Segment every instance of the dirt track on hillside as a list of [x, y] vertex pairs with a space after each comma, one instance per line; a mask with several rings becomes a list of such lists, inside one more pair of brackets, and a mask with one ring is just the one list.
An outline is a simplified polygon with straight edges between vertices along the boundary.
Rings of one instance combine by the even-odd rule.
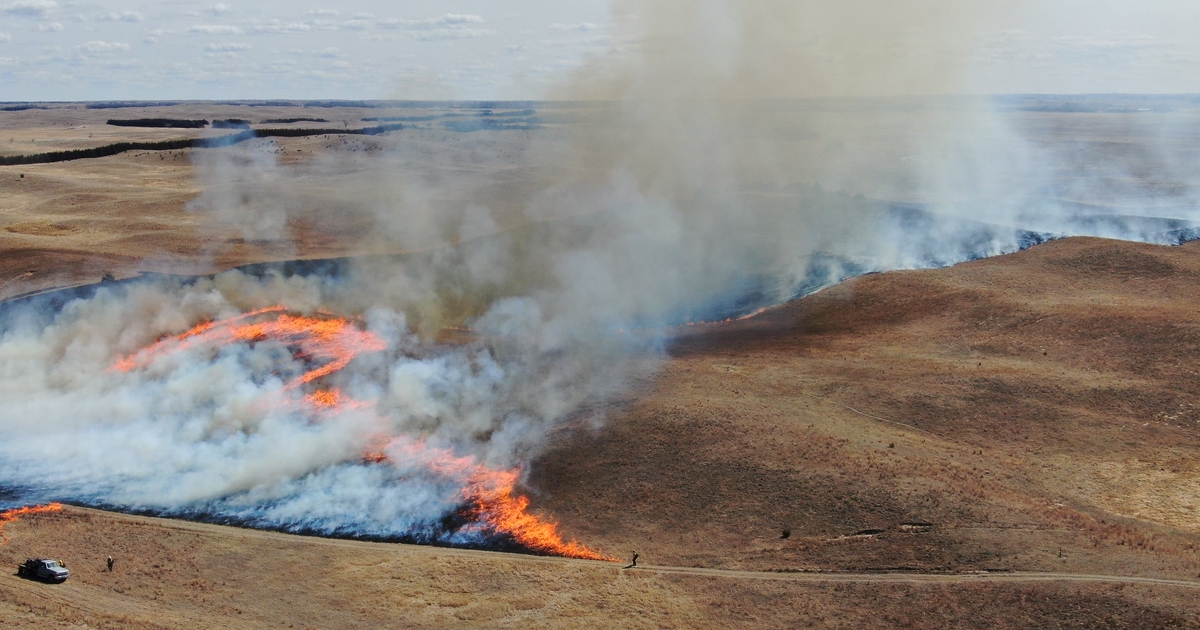
[[[72, 579], [55, 586], [7, 575], [0, 576], [0, 621], [8, 627], [190, 628], [217, 625], [236, 628], [279, 627], [352, 627], [367, 623], [389, 627], [518, 627], [523, 626], [708, 627], [736, 621], [741, 625], [765, 625], [739, 615], [739, 608], [762, 622], [810, 619], [868, 627], [871, 608], [893, 597], [928, 608], [925, 618], [955, 620], [954, 627], [995, 627], [971, 623], [1026, 610], [1043, 622], [1126, 619], [1140, 622], [1117, 627], [1152, 627], [1189, 622], [1174, 612], [1193, 597], [1200, 582], [1147, 577], [1051, 573], [930, 574], [885, 572], [794, 573], [645, 565], [628, 570], [615, 563], [303, 537], [212, 525], [113, 514], [69, 507], [63, 513], [32, 516], [10, 526], [14, 548], [0, 547], [0, 558], [12, 564], [23, 550], [51, 548], [71, 561]], [[786, 596], [789, 605], [775, 611], [754, 602]], [[113, 573], [104, 570], [103, 555], [111, 552], [118, 560]], [[1066, 607], [1067, 616], [1055, 616], [1054, 607]], [[982, 591], [997, 604], [978, 599]]]

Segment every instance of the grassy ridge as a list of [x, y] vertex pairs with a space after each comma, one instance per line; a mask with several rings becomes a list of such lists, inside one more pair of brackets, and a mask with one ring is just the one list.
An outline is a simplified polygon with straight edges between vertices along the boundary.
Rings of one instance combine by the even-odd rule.
[[275, 137], [297, 137], [340, 134], [347, 135], [377, 135], [404, 128], [400, 123], [355, 129], [339, 129], [335, 128], [317, 129], [252, 129], [229, 135], [212, 138], [189, 138], [159, 141], [137, 142], [122, 142], [84, 149], [50, 152], [28, 155], [0, 156], [0, 166], [49, 163], [81, 159], [105, 157], [133, 150], [176, 150], [188, 148], [210, 148], [228, 146], [256, 138]]

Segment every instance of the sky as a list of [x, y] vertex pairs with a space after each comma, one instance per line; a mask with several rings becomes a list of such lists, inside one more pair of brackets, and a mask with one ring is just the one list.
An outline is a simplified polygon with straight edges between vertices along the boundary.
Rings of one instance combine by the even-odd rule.
[[0, 4], [0, 101], [51, 100], [297, 98], [535, 98], [586, 54], [612, 46], [604, 30], [609, 8], [604, 0], [527, 0], [444, 2], [421, 0], [404, 2], [319, 0], [312, 2], [251, 1], [222, 3], [23, 0]]
[[[622, 11], [636, 10], [638, 0], [623, 0], [615, 10], [609, 0], [406, 1], [358, 0], [171, 2], [36, 0], [0, 0], [0, 101], [59, 100], [333, 98], [354, 99], [538, 99], [585, 60], [630, 55], [643, 40], [620, 27]], [[1200, 4], [1190, 0], [1055, 0], [997, 3], [1010, 9], [989, 11], [982, 19], [949, 18], [939, 0], [896, 0], [887, 6], [912, 7], [911, 19], [866, 38], [854, 39], [850, 52], [820, 38], [821, 22], [797, 25], [796, 46], [834, 74], [847, 57], [889, 56], [897, 48], [916, 59], [952, 56], [966, 71], [948, 91], [966, 93], [1200, 93], [1200, 47], [1190, 29], [1200, 22]], [[876, 0], [847, 0], [823, 19], [855, 19], [855, 10], [865, 15]], [[717, 4], [723, 0], [695, 0], [695, 6]], [[946, 46], [949, 31], [955, 32], [955, 46]]]

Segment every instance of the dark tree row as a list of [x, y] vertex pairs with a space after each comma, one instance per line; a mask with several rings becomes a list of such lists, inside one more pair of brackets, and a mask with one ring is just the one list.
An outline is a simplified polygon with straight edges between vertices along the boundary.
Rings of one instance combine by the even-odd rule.
[[172, 101], [109, 101], [107, 102], [93, 102], [85, 104], [85, 109], [106, 109], [129, 108], [154, 107], [168, 107], [178, 105], [180, 102]]
[[214, 129], [222, 128], [227, 129], [242, 129], [249, 128], [250, 124], [250, 121], [244, 119], [231, 118], [227, 119], [219, 119], [213, 120], [212, 125]]
[[13, 165], [47, 163], [65, 161], [77, 159], [105, 157], [132, 150], [176, 150], [194, 146], [195, 139], [181, 139], [153, 142], [124, 142], [83, 149], [50, 152], [30, 155], [0, 156], [0, 165]]
[[176, 150], [188, 148], [210, 148], [228, 146], [256, 138], [277, 137], [303, 137], [321, 135], [378, 135], [391, 131], [400, 130], [404, 126], [397, 124], [353, 129], [290, 129], [286, 128], [264, 129], [248, 129], [238, 133], [212, 138], [193, 138], [146, 142], [122, 142], [85, 149], [50, 152], [30, 155], [0, 156], [0, 166], [59, 162], [80, 159], [105, 157], [133, 150]]
[[112, 126], [135, 127], [160, 128], [203, 128], [209, 125], [209, 121], [201, 119], [199, 120], [156, 118], [145, 118], [141, 119], [108, 119], [107, 124]]
[[301, 122], [329, 123], [329, 120], [322, 118], [313, 118], [299, 117], [297, 118], [290, 118], [268, 119], [261, 121], [261, 124], [287, 124]]

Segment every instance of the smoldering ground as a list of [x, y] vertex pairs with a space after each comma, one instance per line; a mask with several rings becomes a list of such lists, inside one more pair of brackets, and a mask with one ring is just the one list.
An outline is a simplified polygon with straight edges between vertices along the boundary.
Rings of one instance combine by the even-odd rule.
[[[1148, 149], [1137, 155], [1105, 158], [1103, 142], [1075, 151], [1039, 144], [1033, 123], [991, 98], [950, 98], [978, 67], [973, 26], [1022, 7], [980, 10], [950, 2], [707, 2], [616, 3], [611, 53], [588, 61], [550, 95], [574, 101], [562, 120], [532, 132], [478, 131], [451, 145], [431, 134], [399, 133], [380, 140], [390, 150], [371, 156], [330, 153], [290, 166], [253, 143], [204, 151], [196, 164], [203, 189], [191, 208], [246, 239], [288, 243], [298, 221], [364, 221], [360, 251], [406, 255], [362, 259], [337, 272], [294, 275], [232, 272], [192, 282], [156, 281], [105, 288], [59, 309], [11, 308], [0, 339], [0, 479], [24, 500], [59, 499], [325, 533], [465, 543], [442, 523], [460, 505], [465, 478], [431, 463], [434, 453], [499, 469], [519, 467], [537, 454], [547, 431], [621, 396], [631, 381], [652, 374], [673, 324], [749, 313], [865, 271], [942, 265], [1008, 252], [1053, 236], [1083, 233], [1172, 243], [1189, 236], [1195, 212], [1192, 160], [1171, 131], [1188, 128], [1192, 110], [1132, 125]], [[386, 350], [363, 354], [325, 380], [364, 406], [346, 405], [320, 414], [299, 406], [287, 382], [312, 362], [282, 342], [258, 339], [178, 348], [125, 373], [111, 369], [115, 361], [192, 326], [274, 305], [299, 313], [345, 317], [385, 342]], [[512, 160], [500, 164], [483, 154], [490, 141], [504, 143]], [[1126, 209], [1098, 205], [1087, 194], [1100, 186]], [[439, 341], [447, 326], [471, 328], [469, 340]], [[379, 447], [388, 461], [363, 461], [364, 450]], [[1136, 214], [1164, 216], [1176, 222], [1140, 220]]]

